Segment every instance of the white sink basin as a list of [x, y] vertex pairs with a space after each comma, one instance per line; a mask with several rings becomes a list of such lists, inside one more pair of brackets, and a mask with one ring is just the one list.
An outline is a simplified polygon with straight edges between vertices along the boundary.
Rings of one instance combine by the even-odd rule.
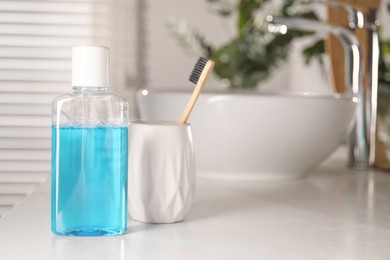
[[[344, 139], [348, 128], [354, 115], [356, 105], [351, 98], [335, 96], [303, 95], [251, 94], [228, 93], [206, 93], [201, 94], [195, 107], [189, 119], [192, 127], [197, 166], [197, 172], [214, 177], [245, 179], [288, 179], [301, 177], [332, 153]], [[161, 120], [178, 121], [191, 94], [190, 92], [146, 90], [142, 90], [137, 93], [137, 102], [142, 120]]]

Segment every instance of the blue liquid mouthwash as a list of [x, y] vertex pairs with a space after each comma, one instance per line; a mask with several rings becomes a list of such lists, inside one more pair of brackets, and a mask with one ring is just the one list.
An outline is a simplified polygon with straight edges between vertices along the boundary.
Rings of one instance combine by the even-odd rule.
[[128, 106], [127, 101], [108, 92], [108, 49], [100, 46], [82, 46], [73, 48], [73, 90], [71, 94], [58, 97], [53, 101], [52, 152], [52, 193], [51, 216], [52, 222], [51, 226], [53, 234], [68, 236], [107, 236], [125, 234], [127, 227], [127, 180], [128, 158]]

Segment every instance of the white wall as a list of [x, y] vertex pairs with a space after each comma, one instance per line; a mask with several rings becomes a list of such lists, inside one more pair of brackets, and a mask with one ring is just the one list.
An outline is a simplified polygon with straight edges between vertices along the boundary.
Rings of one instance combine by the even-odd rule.
[[154, 88], [185, 88], [192, 85], [188, 79], [198, 56], [178, 45], [178, 41], [173, 37], [166, 24], [169, 18], [183, 19], [190, 22], [192, 26], [205, 35], [208, 40], [214, 44], [220, 44], [230, 37], [233, 33], [232, 26], [232, 22], [224, 25], [219, 18], [208, 11], [207, 0], [168, 0], [164, 1], [154, 0], [149, 0], [147, 6], [147, 51], [146, 64], [148, 72], [148, 79], [147, 86]]

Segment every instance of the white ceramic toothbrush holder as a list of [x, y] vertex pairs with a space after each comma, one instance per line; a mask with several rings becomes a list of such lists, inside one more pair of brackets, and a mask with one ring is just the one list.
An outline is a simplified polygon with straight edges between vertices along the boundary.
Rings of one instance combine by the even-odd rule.
[[148, 122], [136, 121], [129, 124], [129, 161], [128, 192], [128, 207], [130, 216], [135, 220], [150, 223], [171, 223], [184, 220], [191, 208], [194, 195], [195, 185], [195, 164], [191, 129], [189, 124], [182, 124], [175, 122]]

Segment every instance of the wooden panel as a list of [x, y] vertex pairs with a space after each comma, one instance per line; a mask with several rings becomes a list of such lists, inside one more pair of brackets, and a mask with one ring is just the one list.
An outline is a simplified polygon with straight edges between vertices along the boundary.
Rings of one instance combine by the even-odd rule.
[[343, 2], [348, 3], [361, 8], [365, 8], [378, 9], [380, 5], [380, 0], [338, 0], [339, 2]]

